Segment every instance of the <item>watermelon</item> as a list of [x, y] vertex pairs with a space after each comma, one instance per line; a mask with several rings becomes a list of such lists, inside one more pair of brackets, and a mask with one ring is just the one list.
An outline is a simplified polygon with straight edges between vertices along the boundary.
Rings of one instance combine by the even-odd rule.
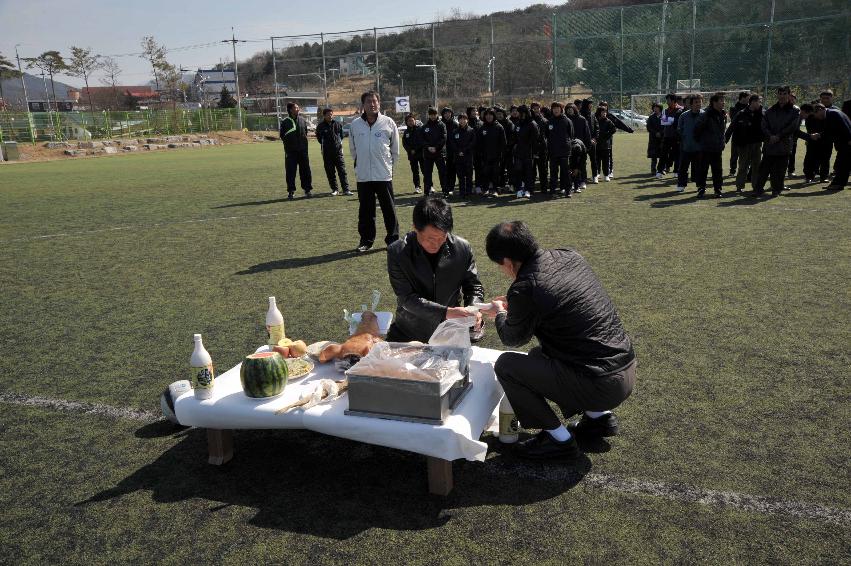
[[243, 390], [249, 398], [267, 398], [279, 395], [285, 388], [288, 378], [288, 366], [285, 359], [278, 352], [259, 352], [248, 356], [244, 359], [240, 371], [240, 378]]

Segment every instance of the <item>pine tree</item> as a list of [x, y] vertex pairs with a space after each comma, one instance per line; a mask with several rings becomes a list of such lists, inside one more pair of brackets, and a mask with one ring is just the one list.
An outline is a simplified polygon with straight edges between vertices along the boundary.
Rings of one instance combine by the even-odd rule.
[[236, 100], [230, 93], [226, 86], [223, 86], [221, 91], [220, 98], [218, 105], [219, 108], [235, 108], [237, 104]]

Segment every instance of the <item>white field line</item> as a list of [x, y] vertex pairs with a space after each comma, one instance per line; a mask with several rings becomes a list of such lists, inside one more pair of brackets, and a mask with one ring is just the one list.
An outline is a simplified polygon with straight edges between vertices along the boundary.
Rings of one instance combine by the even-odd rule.
[[[348, 211], [356, 214], [356, 210], [352, 208], [313, 209], [296, 211], [285, 211], [274, 213], [243, 215], [203, 218], [168, 222], [114, 226], [99, 229], [30, 236], [4, 240], [0, 240], [0, 243], [26, 242], [76, 236], [81, 236], [116, 231], [133, 231], [185, 224], [216, 222], [249, 219], [266, 218], [292, 215], [316, 213], [323, 214]], [[807, 208], [796, 208], [765, 204], [757, 206], [728, 207], [736, 210], [789, 212], [839, 214], [848, 214], [848, 208], [844, 207], [829, 209]], [[651, 206], [651, 203], [641, 202], [632, 202], [625, 205], [596, 200], [592, 197], [583, 199], [573, 198], [570, 202], [570, 206], [595, 204], [608, 207], [641, 206]], [[674, 206], [708, 208], [720, 208], [708, 202], [704, 203], [695, 202], [683, 205], [678, 203], [665, 204], [661, 203], [656, 208], [662, 209]], [[452, 207], [457, 208], [487, 206], [487, 203], [461, 203], [453, 202]], [[551, 205], [568, 204], [567, 199], [559, 199], [552, 202]], [[399, 204], [396, 208], [409, 208], [414, 204]]]
[[[613, 476], [590, 472], [581, 479], [581, 484], [632, 495], [659, 497], [682, 503], [697, 503], [703, 505], [735, 509], [758, 514], [785, 515], [801, 519], [818, 520], [842, 524], [851, 524], [851, 510], [828, 507], [811, 503], [779, 499], [727, 491], [710, 490], [688, 485]], [[141, 410], [4, 392], [0, 392], [0, 402], [13, 405], [38, 407], [63, 412], [104, 416], [111, 418], [153, 422], [163, 418], [158, 413]], [[531, 479], [569, 483], [577, 480], [577, 472], [568, 466], [553, 466], [541, 467], [519, 463], [508, 463], [491, 460], [485, 464], [485, 470], [496, 474], [527, 477]]]

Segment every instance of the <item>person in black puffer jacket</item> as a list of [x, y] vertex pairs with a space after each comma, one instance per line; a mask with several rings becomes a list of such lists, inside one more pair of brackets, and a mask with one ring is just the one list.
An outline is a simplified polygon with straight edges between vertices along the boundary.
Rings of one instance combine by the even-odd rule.
[[[728, 113], [728, 117], [731, 124], [738, 114], [742, 111], [748, 108], [751, 94], [749, 91], [741, 91], [738, 96], [738, 100], [735, 105], [731, 107]], [[730, 176], [736, 176], [738, 161], [738, 148], [735, 144], [731, 146], [730, 163]]]
[[[509, 348], [521, 347], [535, 336], [540, 344], [527, 354], [512, 351], [501, 354], [494, 365], [494, 372], [523, 428], [543, 429], [538, 435], [518, 445], [520, 455], [531, 458], [576, 457], [580, 454], [574, 436], [612, 436], [618, 433], [617, 418], [610, 412], [630, 395], [636, 378], [636, 356], [630, 339], [624, 328], [614, 305], [586, 260], [573, 249], [541, 249], [525, 222], [502, 222], [493, 227], [486, 238], [486, 254], [512, 282], [505, 296], [492, 300], [493, 308], [485, 316], [493, 317], [500, 341]], [[584, 411], [582, 418], [569, 432], [547, 402], [558, 404], [565, 419]]]
[[660, 117], [662, 112], [662, 106], [658, 103], [653, 103], [651, 115], [646, 119], [646, 127], [648, 135], [647, 156], [651, 161], [651, 175], [662, 176], [657, 170], [657, 162], [661, 154], [661, 149], [663, 130]]
[[539, 184], [542, 192], [546, 193], [548, 185], [548, 155], [547, 130], [548, 120], [542, 112], [541, 106], [539, 102], [533, 102], [530, 106], [530, 110], [533, 120], [537, 123], [539, 133], [537, 146], [533, 155], [535, 169], [537, 173]]
[[590, 130], [586, 119], [580, 115], [579, 110], [575, 103], [571, 103], [566, 106], [565, 113], [572, 122], [575, 139], [581, 140], [585, 149], [586, 155], [578, 176], [574, 176], [574, 192], [582, 192], [586, 187], [587, 180], [588, 176], [587, 171], [587, 164], [588, 148], [591, 144]]
[[454, 138], [454, 134], [459, 125], [454, 116], [454, 113], [451, 107], [444, 107], [441, 111], [441, 120], [446, 127], [447, 139], [446, 166], [446, 190], [449, 194], [454, 191], [456, 174], [455, 163], [455, 151], [452, 145]]
[[763, 193], [765, 184], [770, 179], [772, 194], [776, 196], [780, 194], [784, 188], [784, 180], [789, 158], [792, 152], [793, 137], [800, 131], [800, 110], [791, 102], [791, 90], [789, 86], [782, 86], [777, 89], [778, 102], [765, 112], [762, 123], [763, 137], [767, 140], [763, 147], [763, 156], [760, 166], [758, 184], [754, 194], [759, 195]]
[[732, 146], [737, 148], [737, 162], [738, 168], [736, 176], [736, 191], [742, 193], [749, 178], [753, 188], [757, 188], [757, 173], [760, 167], [762, 142], [763, 141], [762, 130], [763, 109], [761, 103], [761, 97], [755, 94], [750, 96], [747, 107], [737, 112], [735, 118], [732, 119], [725, 135], [725, 141], [729, 142], [732, 138]]
[[595, 158], [597, 162], [597, 173], [602, 172], [606, 181], [610, 181], [610, 163], [609, 154], [612, 146], [610, 142], [617, 130], [616, 126], [612, 121], [608, 119], [608, 109], [604, 106], [599, 106], [596, 112], [595, 118], [598, 124], [599, 132], [596, 145]]
[[[569, 169], [569, 161], [571, 148], [570, 141], [574, 136], [572, 121], [564, 115], [563, 105], [559, 102], [553, 102], [550, 108], [551, 116], [546, 127], [547, 143], [549, 154], [550, 183], [549, 192], [552, 196], [559, 189], [566, 197], [570, 197], [571, 189], [571, 175]], [[546, 187], [542, 187], [542, 191], [546, 191]]]
[[580, 115], [584, 117], [588, 125], [590, 136], [589, 142], [586, 146], [591, 163], [592, 182], [596, 183], [599, 182], [599, 164], [596, 156], [598, 148], [599, 126], [595, 113], [593, 111], [593, 101], [590, 99], [581, 100]]
[[301, 185], [306, 197], [310, 198], [312, 189], [312, 177], [308, 155], [307, 122], [300, 114], [300, 106], [296, 103], [290, 101], [287, 105], [287, 116], [280, 122], [279, 136], [283, 143], [285, 151], [285, 171], [288, 199], [293, 200], [296, 189], [295, 182], [296, 174], [298, 170]]
[[405, 118], [406, 129], [402, 135], [402, 144], [408, 158], [412, 174], [412, 178], [414, 186], [414, 193], [419, 193], [422, 191], [420, 181], [420, 173], [422, 170], [424, 176], [424, 167], [422, 159], [422, 147], [421, 130], [422, 124], [414, 113], [408, 113]]
[[504, 108], [497, 106], [495, 110], [497, 122], [502, 126], [506, 136], [506, 144], [500, 163], [499, 188], [504, 188], [509, 184], [513, 147], [513, 126]]
[[424, 167], [424, 176], [425, 194], [429, 195], [433, 189], [433, 171], [436, 165], [438, 172], [438, 180], [444, 196], [448, 196], [448, 189], [446, 181], [446, 153], [447, 133], [445, 124], [439, 119], [436, 108], [428, 108], [428, 121], [420, 128], [422, 143], [422, 152]]
[[[724, 108], [724, 93], [715, 93], [710, 98], [710, 103], [704, 113], [700, 115], [695, 125], [695, 135], [701, 147], [701, 157], [695, 181], [698, 187], [706, 187], [708, 169], [712, 169], [713, 188], [716, 197], [722, 197], [723, 174], [722, 167], [722, 155], [725, 145], [726, 115]], [[703, 195], [702, 191], [698, 192], [698, 199]]]
[[486, 196], [497, 196], [499, 185], [500, 166], [503, 153], [506, 143], [505, 133], [501, 125], [496, 120], [496, 115], [493, 109], [486, 109], [483, 115], [484, 122], [476, 133], [476, 149], [481, 161], [481, 170], [480, 185]]
[[535, 173], [533, 157], [538, 141], [538, 128], [530, 113], [529, 109], [526, 105], [522, 105], [518, 108], [519, 124], [515, 126], [515, 151], [514, 160], [517, 194], [517, 198], [530, 198], [534, 190]]
[[454, 132], [452, 136], [451, 145], [454, 155], [455, 168], [457, 173], [460, 197], [465, 198], [471, 195], [473, 191], [473, 162], [475, 153], [476, 139], [476, 131], [469, 127], [466, 114], [460, 114], [458, 118], [459, 126]]
[[317, 140], [321, 147], [324, 167], [331, 190], [331, 194], [336, 196], [338, 192], [337, 176], [339, 178], [343, 193], [347, 195], [353, 195], [349, 188], [342, 147], [342, 126], [340, 122], [334, 120], [333, 109], [326, 107], [323, 111], [323, 121], [317, 125], [315, 133]]

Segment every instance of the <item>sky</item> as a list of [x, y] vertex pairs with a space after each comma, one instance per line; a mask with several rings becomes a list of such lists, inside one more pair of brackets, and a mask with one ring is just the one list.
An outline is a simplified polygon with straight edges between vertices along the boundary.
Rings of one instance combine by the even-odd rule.
[[[491, 0], [485, 1], [432, 0], [426, 3], [373, 0], [369, 3], [325, 0], [321, 3], [260, 0], [240, 0], [236, 2], [185, 0], [145, 0], [140, 2], [89, 0], [82, 2], [35, 0], [0, 0], [0, 53], [14, 62], [16, 43], [21, 57], [32, 57], [51, 49], [67, 56], [72, 45], [92, 49], [94, 53], [113, 56], [123, 70], [118, 82], [127, 85], [142, 85], [151, 80], [150, 65], [133, 53], [139, 53], [142, 37], [150, 35], [171, 51], [166, 55], [170, 63], [187, 69], [208, 68], [222, 60], [231, 61], [233, 57], [232, 45], [220, 42], [230, 38], [232, 25], [236, 36], [249, 42], [237, 44], [237, 58], [242, 61], [255, 53], [270, 48], [269, 36], [297, 35], [437, 21], [449, 16], [454, 8], [462, 7], [464, 13], [481, 14], [522, 8], [537, 2], [530, 0]], [[82, 86], [82, 79], [61, 76], [56, 79], [75, 86]], [[99, 85], [97, 73], [91, 86]]]

